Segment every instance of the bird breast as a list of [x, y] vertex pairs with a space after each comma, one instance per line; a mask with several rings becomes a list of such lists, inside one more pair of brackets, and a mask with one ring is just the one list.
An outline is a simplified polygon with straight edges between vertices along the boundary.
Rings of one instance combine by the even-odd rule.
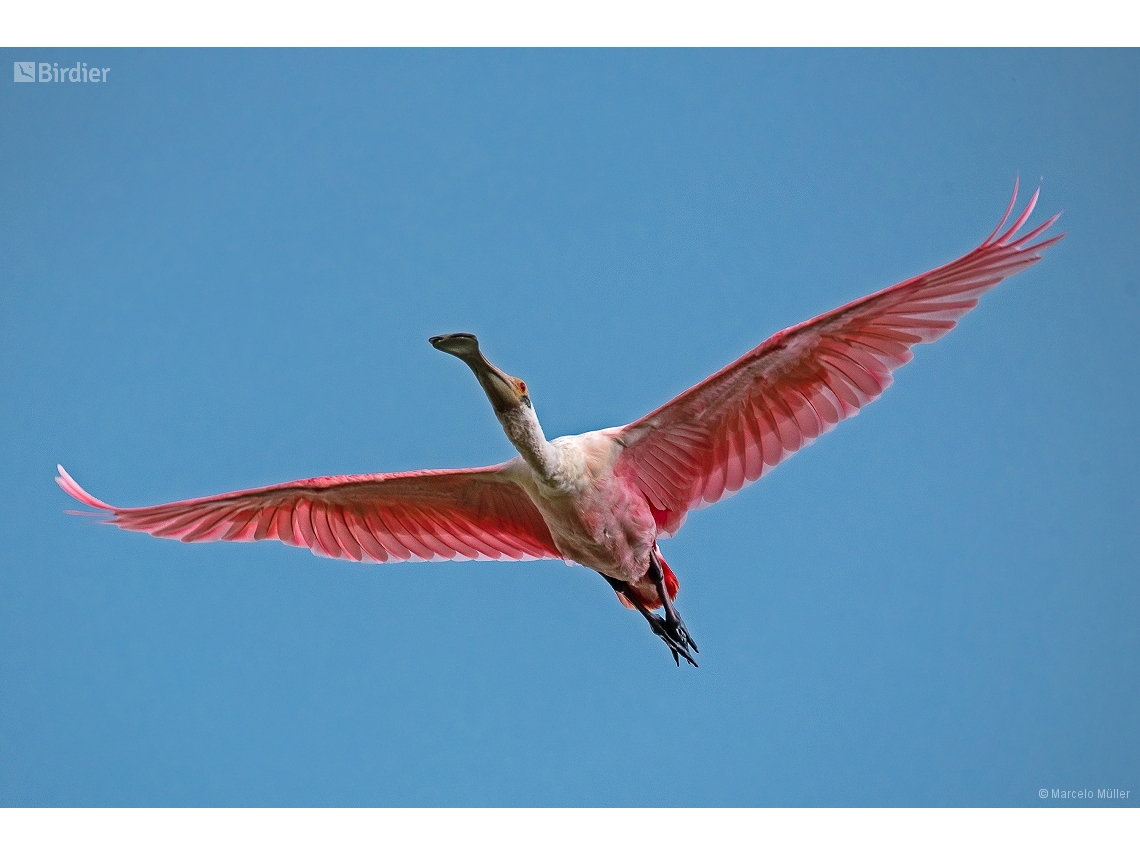
[[549, 444], [555, 452], [556, 464], [551, 478], [541, 480], [526, 466], [526, 476], [521, 482], [548, 525], [555, 544], [565, 558], [614, 578], [630, 581], [638, 580], [647, 570], [651, 551], [656, 538], [656, 525], [647, 501], [638, 488], [613, 475], [613, 464], [621, 448], [607, 430], [556, 439]]

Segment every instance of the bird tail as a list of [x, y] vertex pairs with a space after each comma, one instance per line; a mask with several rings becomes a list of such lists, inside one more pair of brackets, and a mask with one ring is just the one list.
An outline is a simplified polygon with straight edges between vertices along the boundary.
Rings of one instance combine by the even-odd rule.
[[665, 587], [670, 599], [675, 599], [679, 590], [679, 581], [671, 569], [666, 562], [661, 552], [656, 545], [654, 547], [657, 558], [662, 567]]
[[[627, 590], [631, 595], [636, 596], [641, 605], [650, 610], [658, 608], [663, 605], [653, 583], [649, 581], [648, 576], [644, 576], [636, 583]], [[676, 576], [666, 562], [655, 543], [654, 550], [656, 557], [662, 568], [665, 587], [670, 599], [675, 599], [679, 590], [679, 582]], [[617, 593], [618, 598], [627, 609], [635, 609], [636, 605], [624, 593]]]

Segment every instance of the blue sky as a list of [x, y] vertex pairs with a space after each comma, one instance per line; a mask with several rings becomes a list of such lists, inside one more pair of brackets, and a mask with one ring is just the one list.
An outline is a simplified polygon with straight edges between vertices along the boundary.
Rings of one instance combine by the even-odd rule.
[[[1040, 805], [1039, 788], [1127, 788], [1140, 798], [1137, 386], [1140, 57], [1135, 51], [134, 51], [4, 49], [3, 60], [111, 67], [105, 84], [0, 84], [0, 398], [0, 482], [6, 510], [0, 523], [0, 804], [35, 805]], [[100, 499], [135, 506], [318, 475], [489, 464], [513, 454], [470, 372], [426, 343], [434, 333], [475, 331], [493, 362], [526, 380], [549, 436], [630, 422], [782, 328], [956, 257], [981, 242], [1002, 214], [1016, 175], [1043, 194], [1036, 222], [1061, 208], [1068, 237], [1037, 266], [993, 291], [947, 338], [918, 352], [883, 398], [734, 498], [698, 513], [662, 548], [683, 585], [678, 604], [701, 648], [700, 669], [676, 669], [665, 648], [594, 573], [554, 562], [352, 565], [276, 544], [185, 545], [93, 525], [62, 512], [75, 506], [51, 481], [59, 462]]]

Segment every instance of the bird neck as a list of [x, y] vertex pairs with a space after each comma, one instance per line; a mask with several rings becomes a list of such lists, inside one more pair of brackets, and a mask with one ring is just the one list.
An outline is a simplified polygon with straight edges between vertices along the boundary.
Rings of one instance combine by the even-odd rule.
[[533, 470], [545, 481], [553, 479], [557, 467], [556, 450], [546, 439], [536, 415], [532, 407], [522, 405], [512, 410], [497, 414], [507, 436]]

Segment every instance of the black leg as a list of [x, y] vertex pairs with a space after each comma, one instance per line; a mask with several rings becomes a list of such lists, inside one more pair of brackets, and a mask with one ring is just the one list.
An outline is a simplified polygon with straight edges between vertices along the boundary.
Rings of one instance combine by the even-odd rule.
[[[673, 613], [684, 635], [680, 635], [675, 629], [671, 629], [668, 615], [669, 609], [666, 610], [667, 618], [663, 620], [645, 607], [629, 590], [626, 582], [615, 579], [602, 575], [613, 589], [627, 598], [637, 609], [648, 622], [652, 631], [667, 644], [677, 665], [682, 657], [695, 667], [699, 667], [688, 651], [691, 645], [693, 652], [698, 652], [674, 608]], [[672, 608], [672, 602], [666, 597], [661, 600]]]
[[648, 575], [650, 579], [654, 584], [662, 603], [665, 614], [665, 624], [668, 631], [682, 647], [691, 647], [695, 653], [700, 651], [672, 602], [665, 585], [663, 572], [655, 553], [651, 551]]

